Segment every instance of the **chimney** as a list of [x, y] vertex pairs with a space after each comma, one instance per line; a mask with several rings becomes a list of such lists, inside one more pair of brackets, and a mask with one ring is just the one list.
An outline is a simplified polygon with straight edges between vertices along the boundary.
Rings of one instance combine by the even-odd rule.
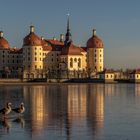
[[0, 31], [0, 37], [3, 37], [4, 34], [3, 31]]
[[56, 37], [54, 35], [53, 40], [56, 40]]
[[44, 38], [45, 37], [41, 36], [41, 40], [44, 40]]
[[96, 29], [93, 29], [93, 36], [96, 36]]
[[35, 27], [31, 25], [30, 28], [30, 33], [34, 33], [35, 29]]
[[62, 34], [60, 34], [60, 42], [64, 42], [64, 35]]

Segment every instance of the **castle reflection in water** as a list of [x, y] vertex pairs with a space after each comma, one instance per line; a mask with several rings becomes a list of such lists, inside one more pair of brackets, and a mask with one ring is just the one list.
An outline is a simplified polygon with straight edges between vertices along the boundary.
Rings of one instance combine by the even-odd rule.
[[12, 101], [14, 107], [21, 103], [19, 102], [24, 102], [26, 107], [25, 118], [25, 127], [24, 129], [28, 131], [28, 134], [32, 136], [32, 138], [39, 138], [43, 136], [47, 137], [55, 138], [55, 134], [57, 136], [67, 137], [68, 140], [70, 137], [75, 136], [80, 134], [84, 136], [91, 135], [93, 139], [95, 133], [97, 135], [101, 133], [104, 126], [105, 112], [105, 96], [110, 96], [111, 94], [115, 94], [115, 84], [109, 84], [107, 87], [103, 84], [75, 84], [77, 85], [71, 84], [66, 84], [62, 85], [58, 85], [38, 86], [26, 86], [8, 87], [4, 87], [0, 89], [0, 98], [5, 100], [0, 100], [0, 108], [8, 101]]
[[[92, 85], [88, 84], [90, 85], [61, 85], [41, 86], [33, 86], [31, 87], [27, 86], [23, 87], [23, 93], [24, 99], [26, 103], [29, 108], [28, 113], [31, 114], [32, 126], [32, 132], [36, 138], [37, 131], [39, 133], [41, 133], [48, 128], [50, 132], [51, 130], [50, 126], [51, 127], [57, 131], [54, 133], [58, 133], [60, 134], [62, 132], [62, 135], [67, 135], [65, 136], [70, 137], [74, 135], [79, 134], [82, 129], [80, 131], [80, 127], [81, 128], [88, 126], [89, 128], [88, 132], [83, 132], [86, 133], [93, 133], [93, 136], [96, 130], [96, 134], [100, 128], [103, 127], [104, 115], [104, 85]], [[66, 131], [64, 133], [63, 130], [64, 130]], [[75, 129], [75, 128], [79, 128], [79, 129]]]

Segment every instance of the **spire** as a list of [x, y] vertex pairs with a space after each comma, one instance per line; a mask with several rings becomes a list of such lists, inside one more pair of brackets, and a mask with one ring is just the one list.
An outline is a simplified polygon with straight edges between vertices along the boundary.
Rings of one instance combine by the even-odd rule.
[[72, 37], [70, 31], [70, 25], [69, 18], [69, 14], [66, 15], [68, 16], [67, 23], [67, 32], [65, 36], [65, 44], [66, 46], [72, 42]]
[[67, 23], [67, 32], [71, 31], [70, 30], [70, 29], [69, 26], [70, 28], [69, 22], [69, 18], [70, 14], [67, 14], [68, 18]]

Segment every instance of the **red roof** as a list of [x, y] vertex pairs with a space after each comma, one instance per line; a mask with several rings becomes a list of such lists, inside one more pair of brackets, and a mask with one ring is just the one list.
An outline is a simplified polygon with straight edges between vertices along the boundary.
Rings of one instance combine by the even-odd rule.
[[81, 48], [74, 45], [75, 44], [70, 43], [68, 46], [64, 46], [62, 49], [61, 55], [82, 55], [81, 52]]
[[9, 43], [8, 42], [4, 37], [0, 37], [0, 49], [9, 49], [10, 47]]
[[62, 42], [57, 40], [49, 39], [50, 40], [45, 40], [52, 45], [54, 45], [57, 46], [55, 45], [59, 46], [63, 46], [65, 44]]
[[104, 47], [103, 42], [96, 34], [94, 29], [93, 32], [94, 30], [93, 35], [87, 42], [87, 48], [103, 48]]
[[23, 45], [26, 46], [42, 46], [42, 42], [41, 38], [34, 33], [35, 32], [31, 32], [24, 38], [23, 43]]
[[57, 40], [49, 40], [43, 39], [42, 42], [43, 50], [54, 51], [61, 51], [64, 45], [64, 43]]
[[21, 48], [11, 48], [9, 53], [19, 54], [22, 53], [23, 49]]
[[87, 48], [85, 47], [80, 47], [82, 53], [83, 52], [87, 52]]

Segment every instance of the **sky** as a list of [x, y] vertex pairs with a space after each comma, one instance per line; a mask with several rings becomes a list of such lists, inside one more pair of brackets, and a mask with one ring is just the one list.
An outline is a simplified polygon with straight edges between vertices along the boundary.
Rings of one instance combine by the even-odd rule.
[[104, 43], [105, 57], [105, 67], [108, 68], [120, 69], [121, 68], [125, 69], [128, 68], [140, 68], [140, 5], [140, 0], [10, 0], [0, 0], [0, 30], [3, 30], [5, 38], [9, 41], [11, 47], [22, 47], [23, 38], [29, 33], [29, 27], [31, 24], [35, 26], [35, 30], [37, 35], [42, 36], [47, 39], [55, 37], [59, 39], [59, 36], [61, 33], [66, 34], [67, 13], [70, 13], [70, 25], [73, 41], [77, 45], [86, 46], [86, 42], [92, 35], [92, 31], [95, 27], [98, 36], [102, 39]]

